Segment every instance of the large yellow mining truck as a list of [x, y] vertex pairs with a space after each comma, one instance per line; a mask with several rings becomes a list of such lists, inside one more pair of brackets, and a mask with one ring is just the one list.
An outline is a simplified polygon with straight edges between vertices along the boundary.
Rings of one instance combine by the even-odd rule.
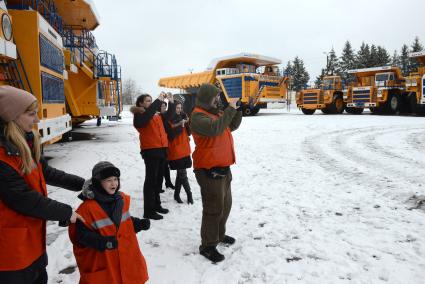
[[420, 52], [410, 53], [408, 57], [417, 59], [421, 64], [421, 65], [416, 72], [410, 74], [406, 78], [406, 94], [410, 111], [414, 114], [425, 114], [425, 51]]
[[349, 86], [345, 93], [344, 100], [346, 103], [346, 112], [353, 114], [361, 114], [365, 108], [369, 108], [372, 113], [385, 114], [395, 114], [400, 110], [402, 102], [405, 98], [404, 92], [405, 88], [405, 80], [399, 67], [385, 66], [382, 67], [378, 67], [350, 70], [347, 72], [354, 76], [355, 80]]
[[[9, 0], [6, 7], [5, 1], [0, 1], [0, 8], [2, 15], [2, 27], [1, 52], [0, 84], [5, 84], [26, 90], [34, 95], [40, 104], [38, 114], [40, 121], [37, 126], [43, 144], [53, 143], [61, 139], [64, 134], [71, 130], [71, 118], [66, 109], [64, 91], [64, 82], [67, 77], [67, 73], [64, 69], [63, 46], [61, 35], [57, 32], [60, 22], [54, 13], [47, 13], [47, 8], [42, 1], [17, 1]], [[38, 6], [34, 9], [30, 6], [31, 2], [37, 2]]]
[[180, 95], [185, 101], [186, 106], [193, 108], [197, 90], [202, 84], [207, 83], [214, 84], [221, 89], [226, 98], [239, 98], [242, 103], [243, 114], [247, 116], [256, 114], [262, 108], [266, 108], [268, 103], [285, 103], [287, 99], [288, 78], [282, 75], [277, 65], [282, 62], [278, 59], [250, 53], [242, 53], [234, 55], [218, 58], [212, 61], [206, 71], [170, 77], [161, 78], [158, 86], [179, 89], [186, 95]]
[[318, 108], [325, 114], [342, 114], [345, 108], [345, 104], [343, 100], [343, 85], [340, 76], [325, 76], [322, 83], [319, 88], [305, 89], [297, 93], [296, 98], [297, 107], [301, 109], [304, 114], [309, 115], [313, 114]]

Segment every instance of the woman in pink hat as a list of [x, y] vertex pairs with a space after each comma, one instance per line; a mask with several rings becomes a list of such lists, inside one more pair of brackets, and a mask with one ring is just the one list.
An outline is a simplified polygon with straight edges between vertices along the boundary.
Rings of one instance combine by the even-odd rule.
[[59, 221], [66, 224], [73, 223], [78, 219], [82, 219], [69, 205], [47, 198], [46, 183], [55, 186], [74, 191], [81, 191], [85, 179], [50, 167], [41, 156], [41, 147], [38, 133], [32, 129], [39, 121], [37, 113], [38, 103], [35, 97], [26, 91], [9, 86], [0, 86], [0, 243], [0, 284], [16, 284], [21, 283], [30, 284], [47, 283], [46, 220]]

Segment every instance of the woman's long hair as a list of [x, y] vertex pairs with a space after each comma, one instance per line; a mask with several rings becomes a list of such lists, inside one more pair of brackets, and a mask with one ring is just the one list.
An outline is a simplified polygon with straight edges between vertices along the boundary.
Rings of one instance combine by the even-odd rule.
[[[32, 152], [26, 140], [25, 131], [20, 128], [14, 121], [10, 121], [5, 123], [4, 132], [6, 139], [16, 147], [19, 153], [21, 160], [21, 171], [25, 174], [29, 174], [34, 168], [34, 162], [38, 163], [40, 161], [41, 153], [41, 147], [40, 138], [38, 132], [33, 130], [34, 137], [33, 148]], [[37, 109], [38, 105], [37, 100], [28, 107], [26, 111], [33, 111]]]

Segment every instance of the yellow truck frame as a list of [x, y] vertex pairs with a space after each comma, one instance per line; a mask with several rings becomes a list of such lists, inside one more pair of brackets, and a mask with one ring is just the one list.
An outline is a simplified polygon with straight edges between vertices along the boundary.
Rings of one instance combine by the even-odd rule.
[[[7, 1], [7, 5], [14, 8], [7, 8], [4, 1], [0, 1], [0, 8], [2, 13], [3, 39], [1, 45], [5, 44], [1, 57], [2, 64], [0, 72], [1, 84], [11, 85], [31, 92], [37, 99], [39, 103], [39, 109], [38, 114], [40, 121], [37, 126], [43, 144], [53, 143], [61, 139], [62, 135], [71, 130], [71, 116], [66, 112], [65, 99], [63, 88], [67, 73], [63, 68], [63, 46], [61, 36], [52, 25], [53, 21], [49, 22], [41, 15], [37, 9], [20, 9], [24, 1]], [[5, 37], [6, 17], [11, 21], [13, 33]]]
[[325, 76], [322, 83], [319, 88], [310, 89], [306, 89], [302, 90], [296, 94], [296, 99], [297, 107], [301, 109], [304, 114], [309, 115], [313, 115], [318, 108], [325, 114], [342, 114], [345, 108], [345, 104], [343, 100], [343, 85], [340, 76]]
[[421, 65], [416, 72], [410, 74], [406, 78], [406, 95], [408, 99], [408, 103], [410, 112], [414, 114], [419, 114], [423, 115], [425, 112], [425, 51], [410, 53], [408, 57], [417, 59], [421, 64]]
[[403, 100], [405, 99], [404, 93], [405, 87], [405, 80], [401, 72], [400, 68], [391, 66], [381, 66], [383, 67], [378, 67], [350, 70], [347, 72], [355, 77], [355, 81], [349, 85], [347, 89], [344, 93], [344, 100], [346, 103], [346, 111], [351, 114], [361, 114], [365, 108], [369, 108], [372, 113], [383, 114], [396, 114], [402, 107]]
[[122, 110], [121, 97], [121, 70], [117, 63], [115, 56], [107, 52], [99, 50], [94, 37], [91, 32], [99, 26], [99, 18], [94, 5], [91, 1], [81, 0], [75, 0], [73, 1], [55, 1], [57, 9], [63, 20], [64, 25], [62, 29], [62, 34], [64, 45], [65, 65], [69, 75], [68, 79], [65, 83], [65, 93], [67, 101], [67, 107], [72, 116], [73, 124], [75, 125], [96, 117], [100, 126], [102, 116], [117, 120]]
[[281, 63], [280, 59], [249, 53], [242, 53], [234, 55], [213, 59], [206, 71], [170, 77], [161, 78], [158, 84], [162, 87], [179, 89], [183, 91], [193, 107], [195, 95], [198, 89], [202, 84], [207, 83], [214, 84], [221, 89], [226, 98], [239, 98], [242, 103], [243, 114], [247, 116], [257, 114], [260, 108], [266, 108], [268, 103], [286, 103], [287, 99], [288, 83], [288, 78], [282, 75], [277, 65]]

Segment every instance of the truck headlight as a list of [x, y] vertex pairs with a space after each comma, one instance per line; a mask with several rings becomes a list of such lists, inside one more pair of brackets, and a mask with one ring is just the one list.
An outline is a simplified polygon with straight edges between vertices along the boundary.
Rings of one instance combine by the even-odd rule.
[[7, 41], [10, 41], [12, 38], [12, 27], [10, 18], [8, 14], [3, 14], [2, 17], [2, 31], [4, 36]]
[[382, 90], [378, 90], [377, 95], [378, 97], [382, 97], [383, 90], [382, 92]]

